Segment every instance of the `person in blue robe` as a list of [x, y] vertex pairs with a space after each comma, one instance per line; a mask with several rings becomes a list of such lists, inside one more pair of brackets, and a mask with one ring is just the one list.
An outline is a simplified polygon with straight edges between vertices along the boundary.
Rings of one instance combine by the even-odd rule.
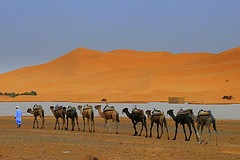
[[16, 106], [15, 118], [17, 126], [17, 128], [20, 128], [22, 123], [22, 118], [21, 120], [22, 115], [22, 111], [20, 110], [18, 106]]

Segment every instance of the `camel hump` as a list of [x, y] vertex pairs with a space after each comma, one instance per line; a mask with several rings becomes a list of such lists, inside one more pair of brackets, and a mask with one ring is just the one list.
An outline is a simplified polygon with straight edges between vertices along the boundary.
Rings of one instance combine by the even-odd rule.
[[212, 111], [208, 110], [209, 111], [201, 109], [198, 113], [199, 116], [204, 116], [212, 114], [211, 113], [211, 112]]
[[40, 105], [35, 104], [33, 107], [33, 111], [34, 110], [42, 109], [42, 106]]
[[177, 112], [177, 116], [183, 114], [192, 114], [192, 109], [187, 109], [185, 110], [181, 109]]
[[115, 110], [114, 106], [110, 106], [106, 105], [103, 110], [103, 112], [110, 111], [111, 111]]
[[164, 112], [163, 111], [154, 109], [152, 112], [152, 116], [157, 116], [164, 115]]

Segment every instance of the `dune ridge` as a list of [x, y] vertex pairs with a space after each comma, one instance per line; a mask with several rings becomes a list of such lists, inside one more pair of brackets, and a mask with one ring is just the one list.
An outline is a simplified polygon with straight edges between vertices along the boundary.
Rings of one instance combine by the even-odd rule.
[[[207, 53], [187, 53], [173, 54], [169, 52], [147, 52], [131, 50], [117, 50], [106, 52], [97, 51], [84, 48], [78, 48], [58, 58], [46, 63], [40, 65], [24, 67], [7, 73], [0, 74], [0, 84], [1, 92], [13, 92], [20, 93], [33, 90], [37, 92], [39, 96], [22, 96], [11, 98], [4, 96], [0, 96], [0, 101], [60, 101], [93, 102], [98, 102], [103, 98], [107, 98], [110, 102], [137, 101], [168, 101], [168, 97], [176, 96], [185, 97], [186, 102], [195, 103], [239, 103], [240, 75], [240, 46], [217, 54]], [[232, 95], [235, 100], [222, 100], [223, 95]]]

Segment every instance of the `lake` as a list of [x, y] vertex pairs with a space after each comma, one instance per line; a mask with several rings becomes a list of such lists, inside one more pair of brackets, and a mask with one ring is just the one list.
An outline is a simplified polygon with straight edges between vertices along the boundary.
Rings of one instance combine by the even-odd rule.
[[[126, 107], [129, 108], [130, 113], [135, 106], [144, 110], [145, 111], [149, 109], [151, 110], [155, 108], [164, 111], [165, 115], [169, 118], [169, 116], [165, 113], [170, 109], [174, 109], [174, 113], [176, 114], [176, 113], [180, 108], [185, 109], [193, 109], [194, 114], [196, 115], [199, 110], [202, 109], [207, 110], [211, 110], [213, 115], [217, 119], [223, 119], [240, 120], [240, 105], [238, 104], [226, 104], [222, 105], [212, 104], [211, 105], [207, 104], [172, 104], [160, 102], [151, 102], [147, 103], [110, 103], [107, 105], [114, 106], [117, 111], [119, 112], [121, 118], [122, 117], [126, 117], [126, 115], [122, 113], [122, 109]], [[0, 102], [0, 116], [14, 116], [16, 106], [19, 106], [23, 113], [23, 116], [33, 116], [26, 112], [27, 108], [31, 108], [35, 105], [33, 104], [38, 104], [42, 105], [46, 116], [51, 116], [53, 115], [49, 107], [52, 106], [61, 105], [66, 107], [70, 105], [71, 106], [77, 107], [79, 105], [85, 106], [86, 104], [94, 106], [102, 103], [82, 103], [60, 102]], [[94, 108], [94, 112], [95, 116], [99, 116], [98, 112]], [[80, 115], [79, 109], [78, 111], [79, 115]]]

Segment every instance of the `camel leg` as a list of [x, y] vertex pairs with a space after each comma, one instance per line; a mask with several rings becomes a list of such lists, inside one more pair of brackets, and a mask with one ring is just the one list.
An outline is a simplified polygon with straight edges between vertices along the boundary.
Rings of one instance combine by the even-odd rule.
[[203, 127], [205, 126], [201, 125], [201, 133], [200, 131], [201, 139], [201, 143], [204, 142], [203, 138], [202, 137]]
[[84, 127], [83, 128], [83, 132], [85, 132], [85, 128], [86, 122], [85, 121], [85, 117], [83, 117], [83, 121]]
[[160, 140], [163, 134], [163, 123], [160, 123], [161, 127], [161, 133], [159, 137]]
[[175, 123], [175, 135], [173, 139], [173, 140], [177, 140], [176, 139], [178, 128], [178, 123]]
[[72, 128], [71, 131], [74, 131], [75, 124], [75, 120], [74, 117], [72, 118], [71, 119]]
[[42, 118], [42, 125], [41, 129], [42, 129], [46, 128], [44, 126], [45, 120], [43, 116]]
[[[63, 119], [62, 131], [65, 127], [65, 122], [66, 124], [65, 117], [61, 118]], [[60, 130], [60, 125], [59, 128]], [[59, 123], [59, 122], [58, 121], [58, 123]]]
[[92, 131], [95, 132], [95, 123], [93, 118], [91, 121], [92, 125], [91, 123], [92, 127]]
[[194, 132], [196, 136], [196, 140], [199, 141], [200, 136], [199, 136], [198, 132], [197, 132], [195, 127], [194, 122], [192, 122], [192, 126], [194, 130]]
[[87, 118], [87, 124], [89, 132], [92, 132], [92, 127], [90, 125], [89, 118]]
[[165, 118], [164, 117], [164, 126], [165, 126], [168, 138], [169, 141], [169, 138], [170, 140], [168, 131], [167, 122]]
[[216, 122], [214, 118], [213, 123], [213, 127], [215, 131], [216, 135], [216, 145], [218, 145], [218, 132], [216, 128]]
[[152, 137], [152, 129], [154, 122], [151, 122], [150, 130], [150, 134], [149, 137]]
[[37, 130], [39, 127], [37, 117], [35, 117], [36, 122], [37, 126]]
[[[201, 144], [203, 142], [202, 137], [202, 131], [199, 135], [199, 143]], [[198, 122], [197, 127], [197, 132], [199, 133], [200, 128], [200, 124]]]
[[[188, 137], [187, 141], [191, 141], [190, 140], [192, 133], [191, 125], [188, 123], [187, 125], [189, 129], [190, 134], [189, 135], [189, 139]], [[194, 126], [194, 128], [195, 128], [195, 127]]]
[[105, 132], [105, 128], [108, 123], [106, 119], [104, 125], [104, 128], [102, 132], [103, 134]]
[[55, 125], [54, 129], [56, 129], [57, 122], [57, 118], [55, 121]]
[[185, 137], [185, 141], [188, 141], [186, 134], [185, 125], [183, 123], [182, 125]]
[[160, 139], [159, 132], [159, 123], [157, 123], [157, 139]]
[[36, 120], [34, 116], [33, 128], [34, 130], [35, 126], [35, 122]]
[[67, 118], [67, 122], [65, 130], [68, 130], [68, 116]]
[[144, 124], [146, 135], [145, 137], [149, 137], [148, 136], [147, 126], [146, 123]]
[[107, 123], [110, 135], [112, 132], [111, 127], [109, 123]]
[[142, 124], [140, 132], [138, 136], [141, 136], [143, 129], [143, 121]]
[[207, 144], [211, 135], [210, 126], [207, 126], [208, 132], [209, 133], [208, 136], [207, 140], [206, 140], [205, 144]]
[[115, 124], [116, 122], [115, 126], [116, 124], [116, 129], [115, 134], [118, 134], [118, 121], [116, 119]]
[[78, 117], [76, 117], [76, 122], [78, 127], [78, 131], [80, 131], [79, 120], [78, 122]]
[[136, 136], [138, 133], [136, 129], [136, 124], [138, 123], [132, 122], [133, 123], [133, 127], [135, 132], [133, 136]]
[[[60, 124], [59, 119], [57, 120], [58, 130], [60, 130]], [[63, 130], [63, 125], [62, 128]]]

